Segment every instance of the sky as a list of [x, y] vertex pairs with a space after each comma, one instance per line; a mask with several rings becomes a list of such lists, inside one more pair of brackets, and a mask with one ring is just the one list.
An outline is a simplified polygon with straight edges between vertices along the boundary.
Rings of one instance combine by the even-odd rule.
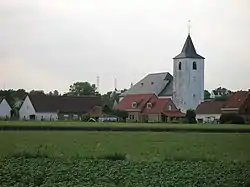
[[40, 0], [0, 0], [0, 89], [14, 89], [23, 88], [27, 90], [43, 90], [47, 92], [57, 89], [62, 93], [67, 92], [71, 84], [78, 81], [87, 81], [96, 85], [99, 75], [99, 90], [102, 94], [115, 88], [114, 80], [116, 79], [118, 89], [129, 88], [131, 83], [136, 83], [149, 73], [166, 72], [172, 73], [173, 57], [180, 53], [188, 33], [188, 20], [191, 20], [191, 36], [196, 49], [197, 53], [205, 57], [205, 88], [211, 90], [220, 86], [233, 90], [245, 90], [250, 88], [250, 0], [159, 0], [155, 1], [150, 0]]

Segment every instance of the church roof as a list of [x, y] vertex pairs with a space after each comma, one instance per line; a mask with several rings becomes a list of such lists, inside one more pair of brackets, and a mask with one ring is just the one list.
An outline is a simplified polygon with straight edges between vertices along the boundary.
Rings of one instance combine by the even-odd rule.
[[190, 35], [189, 34], [186, 40], [184, 45], [180, 54], [174, 57], [174, 59], [188, 58], [192, 58], [205, 59], [205, 58], [197, 54], [193, 43]]
[[[121, 96], [129, 95], [134, 94], [153, 94], [158, 95], [167, 87], [171, 86], [170, 82], [171, 83], [173, 79], [173, 78], [171, 74], [167, 72], [164, 72], [160, 73], [155, 73], [149, 74], [146, 76], [141, 80], [130, 88], [130, 89], [125, 92], [122, 93]], [[169, 92], [166, 92], [171, 95], [172, 95], [172, 87], [171, 87]], [[164, 93], [163, 95], [165, 96]]]

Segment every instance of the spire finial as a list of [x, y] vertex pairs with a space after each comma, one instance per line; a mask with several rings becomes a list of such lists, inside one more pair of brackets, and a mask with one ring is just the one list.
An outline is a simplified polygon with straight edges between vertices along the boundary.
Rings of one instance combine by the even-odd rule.
[[188, 35], [190, 35], [191, 25], [191, 21], [189, 19], [188, 21]]

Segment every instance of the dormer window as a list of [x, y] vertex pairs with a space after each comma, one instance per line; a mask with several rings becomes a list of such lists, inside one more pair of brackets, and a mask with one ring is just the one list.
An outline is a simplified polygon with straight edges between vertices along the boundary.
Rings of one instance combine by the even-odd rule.
[[197, 65], [195, 61], [193, 63], [193, 70], [196, 70], [197, 69]]
[[168, 110], [172, 110], [172, 106], [170, 104], [168, 107]]
[[150, 103], [147, 103], [147, 109], [151, 109], [152, 107], [152, 103], [148, 102]]
[[135, 102], [132, 103], [132, 108], [136, 108], [137, 107], [137, 103]]
[[179, 62], [178, 67], [178, 68], [180, 71], [182, 67], [180, 66], [182, 66], [181, 62]]

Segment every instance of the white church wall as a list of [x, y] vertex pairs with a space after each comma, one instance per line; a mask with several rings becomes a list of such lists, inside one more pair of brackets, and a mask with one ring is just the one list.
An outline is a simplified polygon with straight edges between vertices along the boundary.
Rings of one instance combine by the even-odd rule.
[[[204, 99], [204, 60], [202, 59], [185, 58], [181, 59], [174, 59], [173, 70], [174, 81], [173, 90], [173, 99], [178, 109], [179, 108], [180, 108], [182, 112], [186, 112], [186, 110], [191, 109], [196, 109], [196, 108]], [[197, 70], [193, 69], [193, 62], [196, 62]], [[181, 68], [179, 71], [179, 64], [181, 61]]]

